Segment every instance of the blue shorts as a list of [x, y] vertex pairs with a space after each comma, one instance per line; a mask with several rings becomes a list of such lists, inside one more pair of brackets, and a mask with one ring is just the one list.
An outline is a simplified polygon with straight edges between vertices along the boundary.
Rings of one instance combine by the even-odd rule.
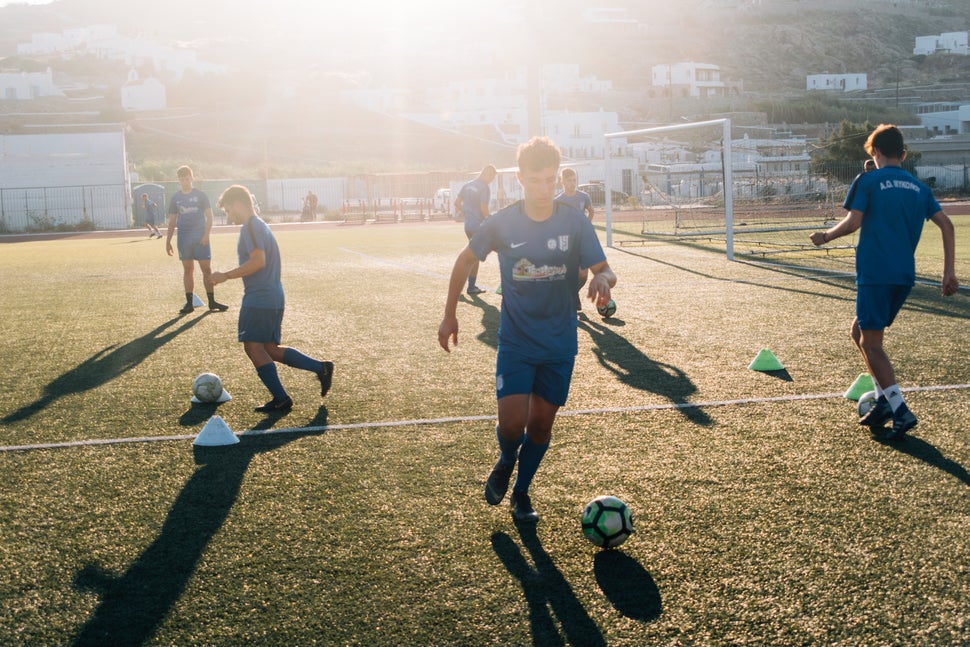
[[504, 352], [500, 350], [496, 362], [496, 395], [498, 399], [510, 395], [535, 394], [552, 404], [560, 407], [565, 404], [568, 396], [575, 359], [561, 361], [539, 362], [523, 358], [517, 352]]
[[857, 285], [856, 314], [860, 330], [882, 330], [890, 326], [905, 302], [913, 286], [903, 285]]
[[190, 235], [186, 236], [179, 234], [177, 238], [177, 247], [180, 260], [195, 260], [199, 261], [204, 260], [211, 260], [211, 245], [201, 245], [201, 236]]
[[281, 328], [284, 310], [245, 307], [241, 307], [239, 312], [238, 327], [238, 342], [271, 343], [281, 344]]

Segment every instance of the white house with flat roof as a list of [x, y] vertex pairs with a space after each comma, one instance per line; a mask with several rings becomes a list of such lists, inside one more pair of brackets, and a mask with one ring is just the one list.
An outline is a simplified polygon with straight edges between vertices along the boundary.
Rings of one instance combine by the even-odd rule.
[[651, 68], [652, 76], [652, 86], [656, 88], [667, 88], [674, 92], [680, 91], [683, 95], [698, 98], [722, 96], [726, 93], [726, 84], [721, 79], [719, 65], [690, 62], [679, 62], [671, 65], [663, 64], [656, 65]]
[[970, 54], [970, 32], [947, 32], [939, 35], [923, 36], [916, 36], [913, 55], [929, 55], [943, 53], [966, 55]]
[[868, 88], [867, 83], [867, 75], [863, 73], [835, 74], [822, 73], [822, 74], [807, 75], [806, 90], [811, 91], [816, 90], [846, 92], [865, 90]]
[[65, 95], [54, 82], [51, 68], [47, 68], [46, 72], [41, 73], [23, 72], [0, 73], [0, 101], [21, 100], [30, 100], [42, 97], [54, 96], [61, 97]]

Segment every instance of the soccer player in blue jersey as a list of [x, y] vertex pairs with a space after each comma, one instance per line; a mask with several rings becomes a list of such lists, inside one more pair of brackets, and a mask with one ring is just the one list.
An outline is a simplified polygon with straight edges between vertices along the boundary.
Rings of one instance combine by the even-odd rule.
[[[498, 170], [492, 165], [486, 165], [477, 178], [465, 184], [460, 190], [454, 202], [456, 213], [462, 213], [466, 237], [470, 240], [489, 216], [490, 190], [489, 186], [496, 176]], [[478, 295], [486, 290], [476, 285], [480, 262], [475, 262], [469, 269], [467, 277], [467, 295]]]
[[326, 396], [331, 386], [334, 367], [333, 362], [314, 359], [291, 347], [281, 346], [281, 330], [285, 301], [281, 277], [281, 260], [278, 244], [270, 228], [255, 212], [252, 195], [244, 186], [234, 185], [225, 190], [217, 205], [225, 211], [230, 222], [242, 225], [237, 246], [239, 266], [227, 272], [214, 272], [211, 279], [215, 285], [230, 279], [243, 278], [244, 294], [239, 313], [238, 336], [260, 379], [271, 393], [272, 400], [254, 409], [258, 412], [271, 413], [285, 412], [293, 407], [293, 402], [281, 383], [275, 362], [315, 373], [321, 385], [321, 396]]
[[208, 197], [205, 193], [193, 187], [194, 176], [189, 166], [181, 166], [176, 171], [181, 190], [172, 196], [167, 213], [169, 217], [166, 244], [166, 251], [169, 256], [173, 255], [172, 236], [178, 230], [177, 244], [179, 258], [183, 266], [183, 284], [186, 298], [186, 302], [179, 314], [190, 314], [194, 309], [193, 299], [194, 291], [194, 263], [198, 262], [208, 300], [209, 311], [225, 311], [229, 307], [215, 301], [213, 284], [211, 280], [211, 249], [209, 240], [213, 217]]
[[149, 238], [157, 237], [162, 239], [162, 235], [157, 226], [157, 204], [150, 200], [147, 193], [142, 193], [141, 197], [145, 211], [145, 226], [149, 231]]
[[919, 422], [905, 402], [896, 380], [893, 366], [883, 347], [884, 330], [892, 324], [915, 283], [915, 252], [926, 220], [930, 220], [941, 230], [944, 256], [941, 290], [944, 297], [956, 293], [960, 286], [955, 273], [955, 237], [953, 224], [934, 197], [930, 189], [900, 166], [906, 156], [902, 132], [895, 126], [882, 124], [872, 132], [865, 143], [865, 149], [875, 162], [876, 170], [861, 174], [850, 189], [852, 202], [844, 219], [828, 230], [811, 234], [810, 239], [817, 247], [860, 229], [856, 257], [857, 291], [856, 315], [851, 328], [852, 339], [860, 351], [875, 385], [877, 400], [872, 409], [858, 421], [862, 426], [879, 427], [892, 419], [892, 428], [885, 437], [890, 440], [900, 440]]
[[447, 352], [451, 343], [458, 344], [457, 304], [468, 269], [494, 251], [498, 254], [503, 290], [496, 363], [497, 433], [500, 456], [485, 485], [485, 500], [494, 506], [502, 502], [517, 464], [518, 470], [510, 499], [513, 517], [518, 522], [534, 522], [539, 519], [527, 491], [549, 445], [557, 410], [566, 403], [578, 344], [575, 310], [576, 286], [580, 270], [587, 267], [593, 276], [587, 290], [588, 298], [598, 304], [606, 304], [616, 280], [590, 221], [576, 208], [554, 201], [560, 154], [558, 148], [546, 137], [535, 137], [519, 147], [517, 177], [525, 197], [488, 218], [458, 256], [452, 270], [444, 315], [438, 331], [438, 342]]
[[[591, 223], [594, 216], [594, 210], [591, 197], [588, 193], [577, 189], [578, 178], [574, 168], [564, 168], [560, 175], [560, 182], [564, 190], [556, 197], [556, 201], [573, 206], [586, 215]], [[580, 291], [588, 279], [588, 270], [581, 268], [578, 280], [577, 290]], [[577, 312], [582, 309], [582, 296], [577, 294], [576, 307]]]

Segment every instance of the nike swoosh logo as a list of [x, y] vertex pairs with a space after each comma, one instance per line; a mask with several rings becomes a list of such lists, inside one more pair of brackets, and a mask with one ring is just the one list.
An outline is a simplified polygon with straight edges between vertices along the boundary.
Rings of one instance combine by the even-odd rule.
[[510, 244], [510, 248], [514, 249], [522, 246], [526, 244], [527, 243], [524, 242], [520, 243], [516, 243]]

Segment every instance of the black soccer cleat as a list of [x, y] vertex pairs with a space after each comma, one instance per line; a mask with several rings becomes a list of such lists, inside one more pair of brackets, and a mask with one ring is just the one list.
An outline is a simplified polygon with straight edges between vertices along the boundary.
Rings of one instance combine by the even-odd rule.
[[875, 402], [868, 412], [859, 419], [858, 424], [862, 426], [867, 426], [871, 428], [882, 427], [886, 421], [892, 420], [893, 416], [892, 408], [885, 396], [880, 396]]
[[529, 523], [533, 523], [538, 522], [539, 516], [531, 504], [531, 500], [528, 494], [523, 492], [513, 492], [510, 497], [511, 511], [513, 518], [516, 522]]
[[485, 485], [484, 494], [486, 501], [491, 505], [496, 505], [500, 503], [504, 497], [508, 489], [509, 483], [514, 467], [514, 463], [507, 465], [503, 465], [500, 459], [487, 478]]
[[229, 307], [230, 306], [213, 301], [210, 302], [208, 307], [209, 311], [219, 312], [223, 312], [228, 310]]
[[185, 315], [194, 312], [194, 307], [191, 303], [187, 303], [179, 310], [179, 314]]
[[317, 375], [321, 385], [321, 397], [325, 397], [330, 389], [332, 384], [332, 380], [334, 369], [334, 363], [330, 361], [323, 361], [321, 369], [317, 373]]
[[893, 422], [892, 428], [886, 435], [886, 439], [892, 441], [900, 441], [904, 439], [906, 433], [917, 425], [918, 421], [917, 417], [913, 414], [904, 403], [892, 414]]
[[467, 288], [466, 293], [473, 296], [486, 292], [485, 289], [475, 285]]
[[279, 401], [274, 399], [261, 406], [255, 407], [254, 411], [262, 413], [275, 413], [289, 411], [293, 406], [293, 402], [291, 398], [288, 397]]

